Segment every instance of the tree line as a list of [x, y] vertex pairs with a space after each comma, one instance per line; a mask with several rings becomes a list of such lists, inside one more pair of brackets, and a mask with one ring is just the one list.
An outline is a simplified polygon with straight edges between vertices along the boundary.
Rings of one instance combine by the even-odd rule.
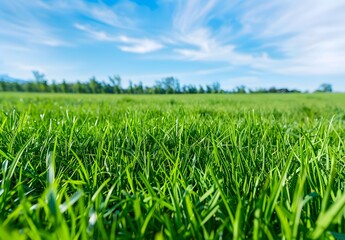
[[[34, 80], [25, 82], [9, 82], [0, 79], [0, 91], [17, 92], [29, 92], [76, 93], [82, 93], [97, 94], [101, 93], [116, 94], [185, 94], [208, 93], [300, 93], [301, 91], [295, 89], [279, 88], [272, 87], [267, 89], [263, 88], [254, 89], [250, 89], [242, 85], [237, 87], [232, 90], [223, 90], [219, 82], [215, 82], [208, 85], [201, 85], [197, 86], [192, 84], [181, 86], [178, 79], [171, 77], [167, 77], [157, 81], [151, 86], [144, 86], [142, 82], [136, 83], [130, 81], [128, 87], [122, 87], [122, 82], [121, 77], [117, 75], [110, 77], [108, 82], [98, 80], [94, 77], [90, 78], [88, 82], [81, 82], [79, 81], [71, 83], [67, 82], [64, 80], [60, 83], [56, 83], [54, 80], [49, 84], [44, 74], [34, 71]], [[332, 86], [329, 84], [323, 84], [315, 91], [320, 92], [332, 92]]]

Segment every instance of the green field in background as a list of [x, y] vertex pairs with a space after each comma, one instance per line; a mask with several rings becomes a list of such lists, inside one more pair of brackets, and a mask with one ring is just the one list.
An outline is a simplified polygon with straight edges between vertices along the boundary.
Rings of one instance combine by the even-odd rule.
[[97, 95], [0, 93], [0, 239], [179, 239], [324, 239], [345, 238], [345, 94], [321, 94], [167, 95]]

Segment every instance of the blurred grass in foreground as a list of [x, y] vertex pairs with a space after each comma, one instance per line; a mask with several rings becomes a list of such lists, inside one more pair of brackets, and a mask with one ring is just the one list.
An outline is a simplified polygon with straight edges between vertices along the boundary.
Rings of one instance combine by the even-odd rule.
[[184, 95], [140, 96], [36, 94], [0, 93], [0, 180], [0, 239], [126, 239], [130, 238], [149, 239], [245, 239], [294, 239], [345, 238], [345, 147], [345, 94], [235, 95]]

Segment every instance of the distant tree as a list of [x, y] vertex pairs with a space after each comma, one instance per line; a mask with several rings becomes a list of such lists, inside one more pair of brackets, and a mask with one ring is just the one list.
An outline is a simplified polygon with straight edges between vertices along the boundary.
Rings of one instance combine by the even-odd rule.
[[92, 93], [100, 93], [101, 91], [101, 85], [97, 80], [95, 77], [92, 77], [89, 82], [89, 86]]
[[63, 81], [60, 85], [61, 92], [66, 93], [68, 92], [68, 85], [64, 79]]
[[81, 81], [77, 81], [77, 82], [73, 84], [72, 88], [74, 93], [82, 93], [83, 91], [83, 85], [79, 82]]
[[129, 82], [128, 93], [133, 94], [134, 92], [133, 82], [130, 80]]
[[36, 91], [43, 92], [48, 92], [49, 87], [47, 81], [45, 77], [45, 74], [41, 73], [38, 71], [34, 71], [31, 73], [33, 73], [35, 80], [35, 81], [37, 88], [36, 86]]
[[5, 85], [7, 85], [5, 81], [1, 80], [0, 81], [0, 91], [7, 91], [7, 86]]
[[101, 84], [100, 82], [100, 85], [101, 93], [112, 93], [113, 91], [112, 86], [107, 83], [104, 81], [103, 80]]
[[243, 85], [239, 85], [241, 86], [237, 86], [234, 90], [233, 92], [236, 93], [240, 93], [241, 94], [246, 93], [246, 87]]
[[[205, 86], [201, 85], [197, 86], [191, 84], [180, 87], [178, 79], [171, 77], [164, 78], [155, 82], [154, 86], [144, 86], [142, 82], [135, 84], [131, 81], [129, 83], [129, 87], [124, 90], [121, 86], [121, 78], [117, 75], [110, 77], [108, 82], [103, 81], [101, 82], [94, 77], [88, 82], [83, 83], [79, 81], [72, 83], [68, 83], [64, 80], [60, 83], [56, 83], [54, 79], [50, 85], [46, 79], [45, 75], [37, 71], [33, 71], [34, 78], [32, 81], [28, 81], [21, 83], [4, 81], [0, 79], [0, 91], [14, 91], [21, 92], [19, 91], [34, 92], [52, 92], [75, 93], [110, 93], [149, 94], [161, 94], [184, 93], [188, 93], [192, 94], [197, 93], [231, 93], [229, 92], [238, 93], [300, 93], [300, 91], [295, 89], [281, 88], [277, 88], [273, 87], [269, 88], [261, 88], [251, 89], [247, 88], [243, 85], [237, 87], [231, 91], [226, 91], [221, 89], [219, 81]], [[320, 86], [315, 92], [332, 92], [332, 85], [325, 83]]]
[[212, 91], [212, 86], [208, 85], [206, 85], [206, 93], [212, 93], [213, 89]]
[[331, 84], [325, 83], [323, 84], [319, 85], [321, 86], [315, 91], [318, 92], [325, 92], [329, 93], [333, 91], [332, 86]]
[[157, 80], [154, 85], [153, 88], [153, 93], [157, 94], [161, 94], [165, 93], [165, 90], [164, 90], [162, 82]]
[[269, 88], [268, 92], [271, 93], [276, 93], [279, 91], [274, 87], [270, 87], [272, 88]]
[[55, 80], [53, 80], [51, 85], [50, 88], [51, 92], [56, 93], [54, 92], [58, 92], [58, 87]]
[[116, 75], [112, 77], [109, 77], [109, 80], [113, 86], [113, 92], [116, 94], [118, 94], [122, 92], [121, 83], [121, 77], [118, 75]]
[[219, 93], [221, 89], [221, 86], [219, 82], [214, 82], [212, 85], [212, 93]]
[[175, 93], [179, 93], [180, 91], [180, 85], [178, 79], [177, 79], [173, 77], [167, 77], [163, 79], [162, 78], [161, 85], [163, 92], [169, 94]]
[[276, 92], [279, 93], [290, 93], [291, 91], [289, 89], [285, 88], [280, 88], [282, 89], [277, 89]]
[[22, 92], [23, 90], [22, 85], [20, 83], [16, 82], [12, 83], [13, 87], [12, 91], [18, 92]]
[[199, 85], [198, 93], [202, 93], [201, 94], [205, 93], [205, 91], [202, 85]]
[[144, 92], [148, 94], [154, 94], [154, 87], [145, 86], [144, 88]]
[[144, 92], [143, 83], [140, 81], [139, 83], [134, 85], [134, 93], [139, 94], [143, 94]]
[[34, 76], [34, 80], [37, 82], [41, 82], [41, 81], [45, 80], [45, 74], [41, 73], [38, 71], [33, 71], [32, 73]]
[[196, 86], [191, 84], [190, 84], [188, 85], [187, 85], [185, 89], [186, 89], [186, 92], [190, 94], [194, 94], [198, 92], [198, 90]]

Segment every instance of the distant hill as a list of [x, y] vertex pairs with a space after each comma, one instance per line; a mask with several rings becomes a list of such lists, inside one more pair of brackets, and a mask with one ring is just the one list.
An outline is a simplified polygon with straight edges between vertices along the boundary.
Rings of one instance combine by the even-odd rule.
[[10, 75], [4, 74], [0, 74], [0, 81], [11, 82], [24, 83], [28, 82], [26, 80], [15, 78], [8, 76]]

